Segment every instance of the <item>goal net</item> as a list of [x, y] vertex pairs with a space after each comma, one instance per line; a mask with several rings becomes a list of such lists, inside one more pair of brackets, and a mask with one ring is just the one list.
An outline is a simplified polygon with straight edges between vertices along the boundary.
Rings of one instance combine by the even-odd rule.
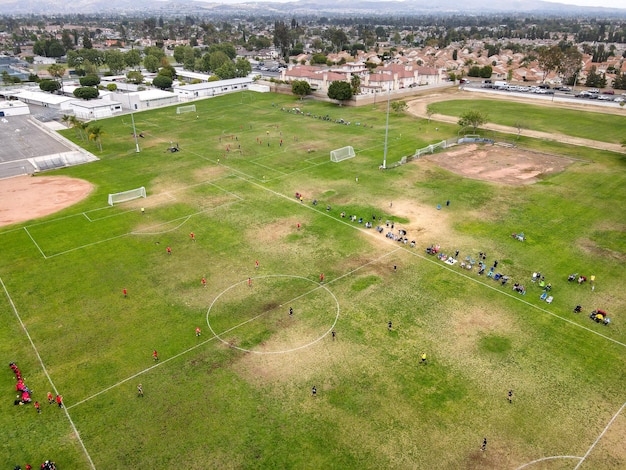
[[146, 198], [146, 191], [144, 186], [139, 188], [122, 192], [109, 194], [108, 199], [108, 204], [112, 206], [117, 203], [120, 203], [136, 199], [141, 197]]
[[330, 153], [330, 158], [332, 162], [339, 162], [356, 156], [355, 152], [352, 146], [347, 146], [342, 148], [333, 150]]
[[194, 105], [187, 105], [185, 106], [180, 106], [176, 108], [176, 114], [181, 114], [191, 112], [196, 112], [196, 106]]

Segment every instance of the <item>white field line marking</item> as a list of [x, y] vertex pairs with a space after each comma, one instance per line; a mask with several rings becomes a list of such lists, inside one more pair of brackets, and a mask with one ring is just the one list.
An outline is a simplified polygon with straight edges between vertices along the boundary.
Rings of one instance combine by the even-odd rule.
[[561, 456], [553, 456], [537, 459], [522, 465], [522, 466], [516, 468], [515, 470], [520, 470], [540, 462], [559, 459], [572, 459], [579, 460], [579, 461], [583, 458], [579, 456], [570, 456], [565, 455]]
[[[60, 395], [59, 392], [51, 378], [34, 342], [22, 320], [12, 299], [1, 277], [0, 281], [6, 297], [12, 309], [14, 314], [23, 330], [31, 346], [44, 373], [56, 395]], [[96, 468], [87, 449], [68, 411], [68, 408], [64, 406], [63, 408], [66, 416], [79, 442], [92, 469]]]
[[[84, 403], [133, 379], [153, 369], [180, 357], [216, 339], [222, 341], [220, 336], [227, 334], [259, 318], [268, 312], [264, 312], [240, 323], [218, 334], [208, 325], [214, 336], [175, 355], [169, 358], [159, 362], [150, 367], [145, 369], [114, 384], [92, 395], [69, 406], [70, 409]], [[347, 276], [387, 256], [396, 252], [398, 250], [394, 250], [368, 262], [333, 280], [335, 281]], [[292, 302], [317, 290], [325, 286], [320, 285], [303, 294], [292, 299], [287, 302]], [[328, 330], [331, 331], [335, 324]], [[324, 336], [328, 334], [327, 331]]]
[[586, 453], [579, 462], [573, 470], [577, 470], [582, 464], [592, 451], [600, 440], [604, 435], [615, 420], [626, 406], [626, 401], [610, 420], [601, 433], [590, 447]]
[[[154, 235], [172, 232], [177, 230], [189, 221], [193, 215], [198, 214], [198, 213], [185, 216], [181, 218], [175, 219], [175, 221], [182, 220], [182, 222], [170, 229], [156, 232], [136, 231], [130, 232], [130, 234], [137, 235]], [[160, 226], [165, 225], [170, 223], [173, 221], [168, 221], [167, 223], [159, 224], [157, 225]], [[153, 229], [154, 227], [148, 227]]]
[[[244, 280], [229, 286], [217, 296], [210, 305], [207, 314], [207, 325], [216, 338], [229, 347], [243, 352], [252, 353], [260, 355], [265, 354], [283, 354], [297, 351], [308, 347], [320, 341], [333, 330], [338, 320], [340, 311], [339, 301], [336, 297], [325, 285], [319, 284], [314, 288], [289, 300], [283, 302], [281, 305], [295, 301], [308, 295], [320, 289], [324, 289], [327, 293], [331, 295], [335, 302], [336, 306], [336, 312], [334, 321], [328, 330], [319, 337], [311, 342], [297, 347], [286, 350], [272, 351], [259, 351], [247, 349], [232, 345], [220, 337], [231, 331], [255, 320], [271, 312], [276, 311], [276, 308], [259, 314], [225, 331], [218, 335], [213, 329], [209, 320], [209, 314], [212, 307], [219, 298], [225, 293], [231, 289], [248, 281]], [[250, 279], [260, 279], [272, 277], [290, 277], [302, 279], [312, 283], [316, 282], [301, 276], [290, 276], [277, 274], [258, 277]]]
[[27, 227], [23, 227], [24, 230], [27, 234], [33, 243], [39, 251], [45, 260], [47, 257], [41, 249], [33, 237], [28, 230]]
[[92, 218], [91, 220], [88, 215], [84, 212], [81, 214], [90, 222], [92, 222]]
[[489, 285], [484, 282], [451, 268], [435, 259], [432, 259], [402, 247], [404, 249], [409, 253], [422, 259], [432, 263], [457, 275], [488, 288], [498, 292], [503, 295], [525, 304], [532, 308], [533, 308], [548, 314], [572, 325], [601, 337], [616, 344], [626, 348], [626, 344], [577, 323], [567, 318], [563, 317], [541, 307], [531, 303], [519, 297], [519, 295], [514, 295], [500, 289], [495, 286]]

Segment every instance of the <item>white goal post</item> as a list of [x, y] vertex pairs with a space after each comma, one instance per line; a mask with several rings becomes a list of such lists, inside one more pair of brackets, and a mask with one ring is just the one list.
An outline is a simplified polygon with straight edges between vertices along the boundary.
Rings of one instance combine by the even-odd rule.
[[355, 152], [352, 146], [347, 146], [342, 148], [333, 150], [330, 153], [330, 160], [333, 162], [339, 162], [356, 156]]
[[196, 106], [194, 105], [188, 105], [186, 106], [180, 106], [176, 108], [176, 114], [181, 114], [191, 112], [196, 112]]
[[142, 185], [142, 187], [135, 189], [122, 192], [109, 194], [108, 199], [108, 204], [112, 206], [117, 203], [120, 203], [136, 199], [141, 197], [146, 198], [146, 189]]

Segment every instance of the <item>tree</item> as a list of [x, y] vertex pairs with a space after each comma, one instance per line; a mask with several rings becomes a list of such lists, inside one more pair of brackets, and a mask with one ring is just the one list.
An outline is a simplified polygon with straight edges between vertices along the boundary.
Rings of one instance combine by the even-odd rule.
[[93, 47], [93, 45], [88, 31], [85, 31], [83, 35], [83, 48], [86, 49], [92, 49]]
[[124, 70], [126, 65], [124, 53], [116, 49], [105, 51], [105, 62], [112, 74], [117, 74]]
[[434, 113], [435, 115], [435, 110], [433, 106], [434, 105], [429, 104], [426, 108], [426, 113], [428, 120], [429, 124], [431, 122], [431, 118]]
[[144, 76], [139, 71], [133, 70], [134, 71], [129, 71], [127, 74], [127, 80], [131, 83], [135, 84], [139, 84], [143, 83], [144, 79]]
[[326, 64], [327, 60], [328, 60], [326, 55], [322, 53], [314, 53], [311, 58], [310, 62], [312, 65], [319, 64]]
[[236, 71], [235, 66], [231, 60], [224, 63], [216, 70], [214, 70], [214, 74], [218, 76], [221, 80], [227, 79], [231, 79], [236, 77]]
[[172, 78], [169, 77], [164, 75], [157, 75], [153, 80], [152, 84], [157, 87], [163, 89], [167, 89], [171, 88], [173, 82]]
[[61, 119], [62, 122], [68, 127], [70, 127], [71, 123], [71, 118], [72, 116], [64, 114]]
[[577, 47], [571, 46], [566, 49], [563, 53], [562, 60], [557, 69], [558, 72], [563, 78], [566, 83], [571, 79], [571, 83], [575, 83], [573, 77], [578, 74], [582, 66], [583, 60], [582, 54]]
[[99, 96], [99, 92], [96, 88], [89, 86], [82, 86], [84, 87], [79, 87], [75, 89], [73, 93], [75, 97], [86, 100], [94, 99]]
[[290, 42], [288, 26], [282, 21], [276, 21], [274, 25], [274, 35], [273, 42], [276, 47], [280, 50], [282, 55], [284, 59], [287, 59], [289, 51]]
[[209, 58], [210, 70], [215, 73], [222, 65], [230, 61], [229, 57], [225, 53], [221, 51], [216, 51], [211, 53]]
[[137, 67], [141, 62], [141, 54], [138, 50], [134, 49], [131, 49], [124, 54], [124, 60], [127, 66], [132, 68], [133, 67]]
[[561, 50], [558, 46], [553, 46], [549, 48], [545, 46], [539, 49], [537, 59], [539, 67], [543, 70], [543, 81], [545, 81], [547, 75], [551, 72], [557, 70], [563, 59], [563, 54]]
[[47, 69], [51, 76], [59, 80], [61, 80], [65, 73], [66, 69], [62, 65], [58, 64], [52, 64]]
[[106, 89], [109, 91], [113, 92], [117, 90], [118, 89], [117, 84], [113, 83], [110, 83], [106, 85]]
[[98, 147], [99, 150], [102, 151], [102, 138], [105, 134], [102, 129], [100, 125], [91, 125], [88, 129], [88, 139], [94, 141]]
[[157, 58], [153, 55], [146, 55], [143, 60], [144, 66], [149, 72], [154, 73], [158, 71], [159, 65], [160, 63], [158, 58]]
[[360, 89], [361, 80], [359, 76], [357, 75], [352, 75], [351, 78], [351, 82], [350, 82], [352, 90], [353, 95], [356, 95], [361, 93], [361, 87]]
[[96, 75], [87, 75], [81, 78], [80, 77], [79, 82], [83, 87], [90, 86], [92, 87], [97, 85], [100, 84], [100, 78]]
[[54, 39], [54, 40], [50, 41], [49, 46], [47, 50], [47, 56], [50, 57], [57, 57], [55, 58], [61, 57], [65, 54], [66, 50], [63, 46], [58, 40]]
[[42, 91], [49, 92], [54, 92], [60, 89], [61, 85], [58, 81], [49, 79], [45, 79], [40, 81], [39, 86]]
[[472, 127], [475, 134], [477, 128], [484, 124], [487, 120], [487, 115], [479, 111], [472, 110], [468, 110], [460, 115], [458, 122], [458, 125], [462, 127]]
[[292, 93], [300, 97], [300, 100], [302, 100], [304, 96], [311, 94], [311, 89], [310, 85], [307, 81], [303, 80], [296, 80], [292, 82]]
[[334, 81], [329, 85], [328, 90], [328, 97], [331, 99], [338, 100], [340, 103], [340, 107], [343, 103], [343, 101], [350, 99], [352, 96], [352, 88], [349, 82], [342, 81]]
[[395, 101], [391, 103], [391, 107], [394, 111], [394, 112], [398, 114], [404, 112], [408, 107], [407, 103], [402, 100], [398, 100], [400, 101]]
[[178, 45], [174, 47], [173, 54], [174, 60], [179, 64], [183, 63], [184, 59], [185, 46], [179, 45]]
[[252, 72], [252, 68], [250, 62], [246, 59], [241, 57], [236, 59], [235, 65], [236, 77], [245, 77]]

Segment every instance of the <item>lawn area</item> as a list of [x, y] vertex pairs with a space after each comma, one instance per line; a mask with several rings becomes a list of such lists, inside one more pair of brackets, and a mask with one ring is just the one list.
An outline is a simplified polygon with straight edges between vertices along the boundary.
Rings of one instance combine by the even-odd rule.
[[533, 105], [504, 100], [472, 99], [470, 104], [465, 100], [455, 100], [441, 101], [431, 105], [435, 113], [453, 116], [458, 116], [469, 110], [479, 111], [487, 116], [488, 122], [517, 128], [521, 123], [523, 129], [562, 134], [577, 137], [613, 143], [621, 143], [626, 133], [626, 110], [622, 116], [595, 112], [582, 112], [578, 110], [560, 108], [559, 106], [550, 107], [543, 105]]
[[[95, 188], [87, 199], [52, 216], [0, 229], [0, 339], [0, 351], [7, 364], [15, 360], [43, 410], [39, 416], [31, 405], [14, 406], [15, 376], [8, 366], [0, 377], [4, 394], [0, 453], [7, 466], [55, 460], [59, 469], [169, 468], [516, 469], [538, 459], [556, 458], [527, 468], [625, 468], [623, 397], [626, 344], [625, 242], [626, 164], [624, 155], [589, 149], [562, 172], [545, 175], [533, 185], [507, 185], [466, 178], [441, 168], [426, 157], [388, 170], [380, 170], [385, 146], [386, 103], [354, 109], [281, 95], [244, 92], [196, 102], [197, 113], [175, 114], [175, 106], [134, 114], [141, 152], [137, 154], [129, 115], [103, 120], [102, 152], [71, 128], [61, 133], [101, 157], [100, 161], [34, 177], [62, 175], [89, 180]], [[387, 161], [396, 162], [419, 148], [457, 135], [458, 126], [392, 113], [388, 132]], [[585, 119], [595, 124], [590, 138], [612, 141], [614, 131], [626, 125], [623, 117], [584, 113], [552, 115], [542, 108], [524, 115], [533, 128], [559, 133], [565, 120], [583, 136]], [[473, 101], [500, 123], [533, 107], [495, 101]], [[519, 143], [557, 158], [579, 155], [582, 149], [523, 139]], [[511, 277], [506, 285], [459, 265], [478, 258], [484, 252], [486, 267]], [[107, 194], [146, 186], [148, 197], [108, 207]], [[352, 144], [358, 156], [339, 163], [330, 162], [329, 150]], [[543, 289], [530, 278], [538, 270], [551, 285], [552, 304], [539, 299]], [[459, 262], [451, 265], [424, 251], [433, 244], [448, 256], [459, 250]], [[587, 317], [596, 307], [609, 311], [612, 322], [608, 327]], [[571, 273], [597, 277], [594, 286], [566, 281]], [[47, 404], [47, 391], [63, 395], [66, 409]], [[453, 102], [434, 103], [437, 113], [452, 114]], [[410, 246], [384, 235], [406, 230]], [[511, 290], [514, 282], [526, 286], [525, 296]], [[521, 230], [527, 237], [523, 243], [510, 236]], [[364, 228], [369, 221], [383, 230]], [[479, 450], [485, 436], [488, 450]]]

